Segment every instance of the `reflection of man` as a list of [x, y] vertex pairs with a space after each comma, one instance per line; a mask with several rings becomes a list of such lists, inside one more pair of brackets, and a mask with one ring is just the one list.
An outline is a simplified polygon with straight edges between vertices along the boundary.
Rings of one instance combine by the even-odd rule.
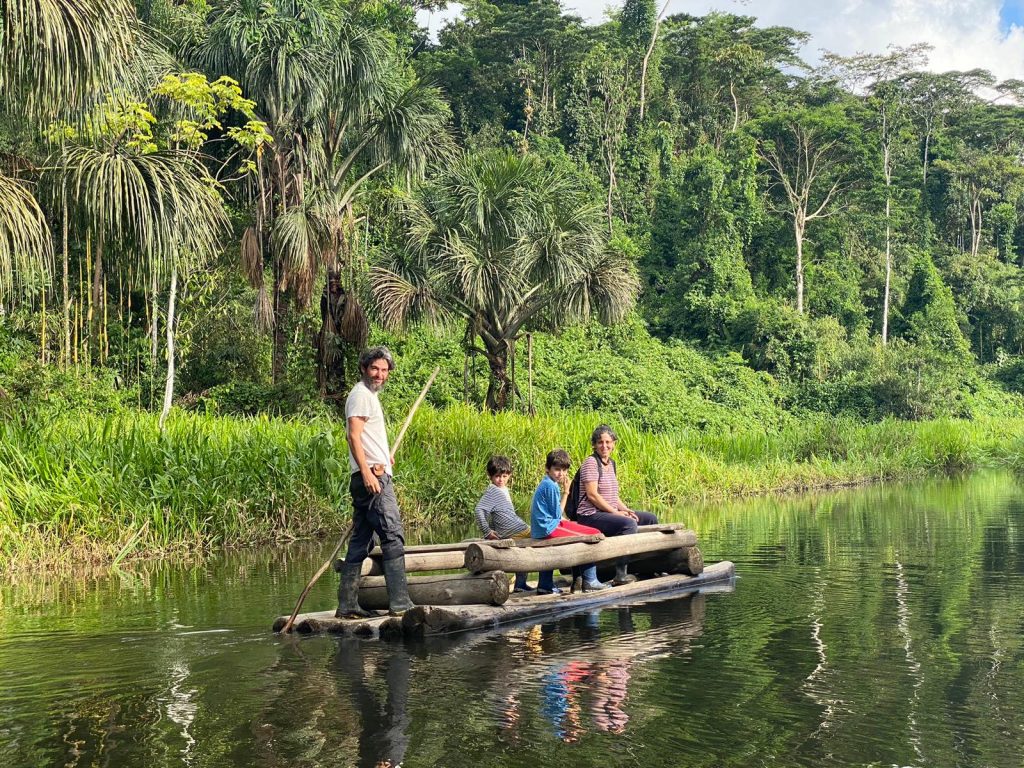
[[357, 765], [361, 768], [397, 768], [403, 760], [408, 747], [411, 718], [407, 710], [411, 675], [411, 658], [404, 649], [392, 647], [383, 650], [383, 682], [387, 691], [383, 703], [374, 689], [374, 674], [367, 675], [364, 660], [364, 646], [354, 638], [339, 639], [333, 665], [345, 675], [350, 687], [348, 693], [361, 719], [361, 728], [359, 734], [359, 757]]
[[350, 490], [353, 506], [352, 538], [341, 571], [337, 618], [364, 618], [370, 614], [361, 609], [358, 602], [359, 581], [362, 562], [369, 554], [374, 534], [379, 538], [382, 552], [382, 564], [389, 600], [390, 613], [397, 616], [414, 606], [409, 597], [404, 558], [404, 535], [392, 478], [392, 465], [384, 416], [378, 397], [395, 364], [387, 347], [375, 347], [362, 352], [359, 362], [362, 379], [353, 388], [346, 403], [346, 415], [350, 470]]

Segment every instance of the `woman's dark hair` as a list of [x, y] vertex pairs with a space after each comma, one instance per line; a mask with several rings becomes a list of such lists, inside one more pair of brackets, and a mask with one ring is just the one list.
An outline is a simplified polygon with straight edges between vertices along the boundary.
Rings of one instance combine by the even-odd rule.
[[486, 464], [486, 471], [488, 476], [492, 478], [500, 474], [512, 474], [512, 465], [510, 459], [504, 456], [497, 455], [491, 457]]
[[359, 357], [359, 367], [361, 371], [365, 372], [371, 363], [382, 359], [387, 362], [389, 371], [393, 370], [395, 366], [391, 352], [386, 346], [377, 346], [363, 351]]
[[595, 446], [596, 444], [604, 434], [608, 434], [612, 440], [617, 442], [618, 436], [610, 426], [606, 424], [602, 424], [595, 428], [595, 429], [592, 433], [590, 441], [592, 446]]
[[547, 454], [546, 467], [549, 470], [553, 468], [564, 469], [568, 469], [571, 465], [571, 461], [568, 453], [562, 449], [555, 449]]

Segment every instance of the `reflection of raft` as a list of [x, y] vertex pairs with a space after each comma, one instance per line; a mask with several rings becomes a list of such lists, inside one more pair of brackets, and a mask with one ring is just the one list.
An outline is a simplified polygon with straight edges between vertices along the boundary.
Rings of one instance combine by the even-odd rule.
[[[634, 535], [606, 538], [597, 534], [538, 541], [526, 540], [477, 541], [407, 548], [406, 569], [411, 572], [450, 570], [464, 566], [470, 573], [409, 576], [410, 594], [417, 607], [399, 619], [381, 614], [367, 619], [335, 619], [333, 611], [303, 614], [296, 618], [294, 629], [301, 633], [328, 633], [369, 637], [421, 637], [490, 627], [571, 612], [578, 609], [652, 595], [692, 591], [708, 584], [729, 581], [735, 572], [732, 563], [723, 562], [705, 568], [694, 532], [679, 525], [644, 526]], [[509, 594], [509, 573], [564, 569], [595, 562], [605, 571], [622, 559], [630, 561], [629, 570], [639, 578], [637, 582], [601, 591], [562, 595]], [[360, 603], [367, 609], [385, 608], [387, 600], [382, 578], [368, 575], [379, 572], [379, 564], [372, 553], [365, 563], [360, 588]], [[288, 617], [278, 617], [273, 628], [278, 632]]]

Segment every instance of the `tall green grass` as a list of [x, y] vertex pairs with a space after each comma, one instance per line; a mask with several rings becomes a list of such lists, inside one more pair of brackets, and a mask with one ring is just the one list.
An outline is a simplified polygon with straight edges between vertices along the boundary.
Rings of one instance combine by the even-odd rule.
[[[262, 417], [243, 419], [176, 413], [162, 433], [150, 414], [127, 412], [107, 416], [37, 413], [0, 420], [0, 555], [6, 568], [84, 558], [106, 561], [164, 551], [240, 545], [321, 535], [339, 529], [349, 516], [347, 451], [342, 424], [325, 421], [303, 422]], [[996, 420], [862, 423], [839, 419], [815, 418], [766, 431], [652, 434], [615, 422], [620, 438], [616, 455], [625, 499], [635, 506], [669, 514], [683, 501], [856, 483], [999, 465], [1019, 467], [1024, 450], [1024, 420]], [[471, 525], [472, 507], [486, 483], [484, 466], [490, 454], [510, 455], [515, 467], [513, 491], [517, 507], [525, 513], [533, 489], [542, 475], [545, 454], [552, 448], [565, 447], [578, 463], [589, 451], [589, 436], [600, 417], [580, 412], [530, 418], [517, 414], [485, 414], [460, 406], [439, 410], [426, 407], [420, 410], [397, 458], [396, 477], [403, 514], [411, 527]]]

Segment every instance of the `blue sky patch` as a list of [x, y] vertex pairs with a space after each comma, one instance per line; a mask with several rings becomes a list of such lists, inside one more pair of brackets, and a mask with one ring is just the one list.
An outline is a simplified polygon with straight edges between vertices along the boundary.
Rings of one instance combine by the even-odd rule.
[[1024, 0], [1005, 0], [1002, 4], [1000, 12], [1001, 29], [1005, 33], [1009, 31], [1012, 25], [1024, 27]]

